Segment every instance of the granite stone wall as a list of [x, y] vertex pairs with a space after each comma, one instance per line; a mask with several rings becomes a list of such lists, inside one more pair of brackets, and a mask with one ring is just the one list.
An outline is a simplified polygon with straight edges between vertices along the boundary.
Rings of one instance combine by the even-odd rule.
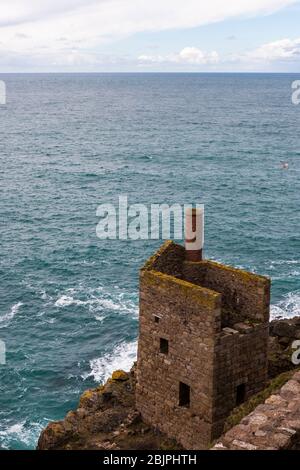
[[[211, 397], [213, 393], [214, 337], [220, 321], [220, 295], [213, 292], [161, 273], [144, 271], [141, 275], [140, 312], [140, 331], [138, 355], [136, 398], [136, 405], [145, 421], [178, 441], [186, 448], [205, 448], [211, 437], [211, 427], [213, 408]], [[180, 406], [179, 399], [180, 383], [190, 387], [190, 406]], [[168, 351], [161, 352], [160, 340], [168, 340]]]
[[268, 364], [267, 354], [268, 342], [268, 325], [264, 324], [255, 325], [251, 326], [246, 324], [241, 323], [235, 325], [235, 328], [223, 328], [221, 332], [216, 339], [215, 348], [214, 371], [214, 393], [213, 398], [214, 408], [213, 419], [214, 427], [213, 438], [222, 433], [224, 421], [234, 407], [247, 400], [251, 395], [255, 394], [264, 388], [267, 380]]
[[136, 397], [137, 407], [145, 421], [175, 439], [188, 449], [198, 449], [207, 448], [212, 440], [222, 433], [224, 420], [239, 401], [244, 400], [264, 387], [267, 376], [267, 354], [270, 284], [268, 279], [208, 261], [193, 263], [184, 261], [184, 248], [168, 241], [146, 264], [140, 275], [140, 331], [138, 353]]
[[231, 429], [213, 446], [212, 450], [271, 450], [300, 449], [300, 372], [296, 372], [292, 378], [281, 388], [279, 392], [269, 397], [264, 404], [259, 405], [254, 411], [243, 419], [239, 425], [235, 426]]

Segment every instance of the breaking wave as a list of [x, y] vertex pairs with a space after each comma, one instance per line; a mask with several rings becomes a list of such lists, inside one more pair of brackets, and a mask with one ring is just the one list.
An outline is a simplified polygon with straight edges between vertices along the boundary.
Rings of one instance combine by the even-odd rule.
[[113, 351], [104, 355], [103, 357], [91, 360], [90, 365], [91, 371], [83, 377], [85, 379], [89, 377], [93, 377], [96, 382], [105, 382], [111, 375], [115, 370], [121, 369], [126, 371], [130, 370], [137, 357], [137, 341], [127, 343], [123, 343], [115, 347]]
[[[138, 306], [137, 293], [122, 292], [116, 285], [115, 291], [107, 290], [101, 287], [94, 289], [87, 289], [85, 292], [84, 288], [70, 289], [56, 300], [55, 306], [59, 308], [63, 308], [71, 306], [80, 306], [87, 307], [91, 312], [96, 313], [108, 311], [113, 311], [130, 314], [135, 318], [138, 314]], [[97, 320], [99, 320], [100, 316], [103, 321], [103, 315], [97, 315]]]
[[18, 312], [20, 308], [23, 304], [22, 302], [18, 302], [17, 304], [13, 305], [10, 311], [10, 312], [7, 313], [1, 316], [0, 317], [0, 323], [3, 325], [0, 325], [0, 328], [7, 326], [7, 325], [15, 316]]
[[41, 423], [31, 423], [27, 424], [25, 420], [21, 422], [13, 424], [7, 420], [3, 420], [0, 425], [0, 449], [22, 448], [26, 448], [30, 449], [35, 447], [37, 439], [42, 430], [46, 425], [47, 422]]
[[271, 306], [271, 319], [286, 318], [291, 318], [295, 316], [300, 316], [300, 291], [295, 292], [291, 292], [286, 295], [283, 299], [274, 305]]

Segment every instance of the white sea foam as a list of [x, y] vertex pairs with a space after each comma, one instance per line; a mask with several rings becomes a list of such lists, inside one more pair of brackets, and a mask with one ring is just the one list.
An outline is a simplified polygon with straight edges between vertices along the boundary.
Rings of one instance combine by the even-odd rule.
[[115, 347], [112, 353], [106, 354], [103, 357], [92, 360], [90, 363], [91, 372], [82, 377], [82, 378], [93, 377], [96, 382], [103, 382], [107, 380], [115, 370], [121, 369], [126, 371], [130, 370], [137, 356], [137, 341], [127, 343], [123, 343]]
[[129, 300], [121, 301], [121, 299], [117, 300], [108, 299], [102, 298], [91, 298], [87, 300], [83, 300], [77, 299], [71, 296], [66, 295], [62, 295], [55, 303], [55, 307], [67, 307], [72, 305], [81, 306], [88, 306], [92, 310], [110, 310], [121, 311], [131, 313], [137, 313], [137, 307], [135, 303]]
[[95, 319], [100, 322], [102, 323], [105, 319], [106, 317], [105, 316], [95, 315]]
[[81, 286], [77, 289], [69, 289], [55, 301], [55, 307], [62, 308], [73, 306], [81, 306], [86, 307], [93, 313], [99, 317], [99, 311], [101, 318], [106, 311], [114, 311], [122, 313], [130, 314], [134, 317], [137, 317], [138, 313], [137, 293], [131, 293], [123, 292], [115, 285], [115, 291], [107, 290], [102, 287], [94, 289], [85, 289]]
[[[129, 371], [134, 361], [136, 360], [137, 348], [137, 341], [118, 345], [111, 353], [106, 354], [102, 357], [90, 361], [90, 365], [91, 371], [83, 376], [84, 380], [88, 377], [93, 377], [96, 382], [103, 382], [109, 378], [114, 370], [121, 369]], [[285, 318], [289, 318], [300, 315], [300, 291], [287, 294], [282, 300], [276, 304], [271, 306], [271, 317], [272, 319], [280, 317]]]
[[12, 444], [24, 448], [33, 448], [36, 446], [36, 442], [39, 435], [42, 430], [46, 425], [47, 421], [43, 423], [37, 423], [35, 422], [28, 424], [24, 421], [18, 423], [12, 424], [7, 420], [1, 420], [0, 429], [0, 448], [9, 449]]
[[292, 278], [295, 278], [300, 276], [300, 271], [298, 270], [294, 270], [288, 273], [283, 273], [277, 276], [276, 275], [271, 277], [272, 281], [280, 280], [284, 280]]
[[280, 318], [291, 318], [295, 316], [300, 316], [300, 291], [295, 292], [291, 292], [286, 295], [283, 299], [276, 304], [271, 306], [271, 319]]
[[64, 307], [72, 305], [84, 305], [87, 303], [82, 301], [74, 299], [73, 297], [65, 295], [63, 295], [55, 302], [55, 306], [58, 307]]
[[45, 319], [44, 322], [50, 324], [54, 324], [56, 321], [56, 319], [54, 318], [48, 318], [50, 319]]
[[300, 264], [300, 260], [272, 260], [270, 264], [271, 266], [278, 265], [291, 265]]
[[15, 316], [18, 312], [20, 308], [23, 304], [22, 302], [17, 302], [19, 303], [15, 304], [12, 306], [10, 311], [0, 317], [0, 324], [1, 322], [0, 328], [7, 326], [7, 325]]

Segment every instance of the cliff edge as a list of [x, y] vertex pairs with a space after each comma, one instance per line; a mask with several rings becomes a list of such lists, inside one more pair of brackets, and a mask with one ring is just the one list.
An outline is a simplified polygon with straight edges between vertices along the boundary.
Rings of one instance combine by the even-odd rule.
[[50, 423], [40, 436], [37, 449], [42, 450], [116, 450], [120, 449], [129, 450], [147, 449], [148, 450], [181, 448], [175, 442], [143, 423], [139, 414], [135, 409], [135, 367], [128, 373], [120, 370], [114, 372], [112, 376], [105, 384], [94, 389], [88, 390], [81, 396], [78, 408], [74, 411], [70, 411], [63, 421]]
[[[103, 385], [91, 390], [87, 390], [81, 397], [77, 409], [68, 413], [64, 420], [50, 423], [39, 438], [37, 450], [137, 450], [141, 449], [152, 450], [173, 450], [181, 448], [176, 442], [144, 423], [135, 408], [135, 367], [128, 373], [121, 371], [115, 371], [110, 379]], [[251, 423], [252, 415], [267, 400], [275, 394], [291, 379], [293, 374], [299, 366], [293, 364], [291, 358], [294, 351], [292, 347], [294, 341], [300, 338], [300, 316], [292, 319], [275, 320], [270, 323], [269, 358], [269, 382], [267, 388], [236, 409], [228, 419], [226, 431], [228, 440], [228, 432], [232, 427], [234, 439], [238, 439], [240, 422], [245, 424], [249, 415]], [[291, 405], [291, 416], [293, 416], [293, 409]], [[223, 442], [221, 437], [218, 442]], [[299, 419], [298, 413], [295, 419]], [[297, 402], [299, 403], [297, 392]], [[274, 417], [276, 412], [274, 407]]]

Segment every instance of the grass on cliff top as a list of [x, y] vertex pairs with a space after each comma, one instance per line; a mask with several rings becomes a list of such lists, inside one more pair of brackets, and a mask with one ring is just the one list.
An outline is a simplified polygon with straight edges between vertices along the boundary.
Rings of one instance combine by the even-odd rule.
[[267, 387], [263, 390], [257, 394], [251, 397], [248, 401], [244, 403], [240, 406], [234, 409], [225, 422], [224, 427], [223, 433], [225, 433], [234, 426], [239, 424], [243, 418], [249, 414], [259, 405], [265, 402], [265, 400], [275, 393], [289, 380], [290, 380], [297, 370], [300, 370], [300, 368], [295, 368], [295, 369], [285, 372], [279, 375], [270, 381]]

